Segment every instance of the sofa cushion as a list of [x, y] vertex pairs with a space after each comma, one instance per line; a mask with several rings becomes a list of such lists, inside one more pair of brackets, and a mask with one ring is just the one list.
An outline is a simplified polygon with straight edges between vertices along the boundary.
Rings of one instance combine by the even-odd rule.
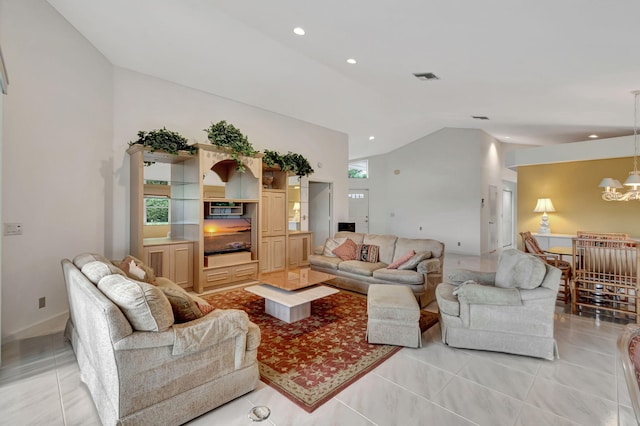
[[357, 244], [348, 238], [345, 242], [332, 251], [337, 256], [343, 261], [356, 259], [357, 255], [356, 251], [357, 249]]
[[338, 266], [338, 270], [346, 272], [369, 277], [373, 276], [373, 272], [378, 269], [386, 268], [386, 264], [381, 262], [373, 263], [356, 260], [342, 261]]
[[356, 251], [357, 256], [356, 260], [364, 261], [367, 262], [374, 263], [378, 262], [379, 254], [379, 246], [375, 245], [365, 244], [358, 244]]
[[330, 257], [319, 255], [310, 255], [309, 260], [310, 264], [316, 266], [336, 270], [338, 269], [338, 264], [342, 262], [341, 258], [335, 257]]
[[116, 274], [124, 276], [124, 272], [110, 262], [106, 263], [102, 261], [95, 260], [84, 264], [81, 269], [82, 272], [92, 283], [97, 285], [100, 280], [104, 277], [110, 275]]
[[73, 263], [78, 269], [82, 269], [85, 264], [94, 261], [100, 261], [104, 263], [111, 263], [107, 258], [99, 254], [87, 253], [83, 253], [78, 255], [73, 259]]
[[[156, 276], [152, 268], [151, 268], [135, 257], [131, 255], [127, 255], [121, 262], [118, 266], [123, 270], [128, 277], [135, 280], [142, 281], [155, 285], [156, 281]], [[135, 270], [133, 270], [132, 265], [135, 265]], [[142, 269], [142, 273], [138, 272]]]
[[430, 251], [423, 252], [418, 252], [407, 261], [396, 268], [402, 270], [409, 270], [416, 269], [418, 264], [424, 260], [428, 259], [432, 256]]
[[377, 279], [402, 284], [419, 285], [424, 283], [424, 275], [413, 270], [403, 270], [382, 268], [374, 271], [372, 276]]
[[398, 238], [396, 242], [396, 249], [393, 261], [410, 250], [414, 250], [416, 253], [426, 251], [431, 251], [433, 257], [438, 258], [442, 256], [444, 249], [443, 244], [439, 241], [431, 239], [420, 239]]
[[335, 233], [334, 237], [335, 239], [344, 238], [344, 239], [348, 238], [355, 242], [357, 244], [362, 244], [365, 234], [363, 233], [358, 233], [346, 231], [340, 231]]
[[109, 275], [99, 280], [98, 287], [102, 293], [120, 308], [129, 321], [134, 330], [143, 331], [163, 331], [175, 323], [171, 305], [166, 297], [160, 289], [148, 283], [135, 281], [120, 275]]
[[393, 235], [384, 235], [366, 234], [364, 237], [363, 244], [370, 244], [379, 246], [379, 260], [387, 264], [391, 264], [393, 259], [397, 237]]
[[406, 262], [410, 259], [415, 255], [415, 250], [411, 250], [404, 255], [396, 258], [387, 268], [390, 269], [396, 269], [401, 265]]
[[327, 238], [323, 249], [322, 255], [329, 257], [337, 257], [333, 252], [333, 250], [340, 246], [342, 244], [346, 241], [346, 238]]
[[503, 288], [514, 288], [531, 289], [539, 287], [543, 280], [546, 274], [546, 268], [544, 263], [536, 257], [517, 250], [507, 250], [502, 253], [499, 260], [495, 277], [495, 286]]

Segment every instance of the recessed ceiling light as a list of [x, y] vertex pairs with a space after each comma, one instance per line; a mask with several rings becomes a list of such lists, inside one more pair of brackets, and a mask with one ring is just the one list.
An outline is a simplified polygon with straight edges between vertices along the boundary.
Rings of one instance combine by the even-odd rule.
[[375, 136], [369, 136], [369, 140], [374, 140], [375, 138]]
[[592, 134], [587, 137], [591, 138], [598, 138], [598, 135], [594, 134]]
[[297, 27], [293, 29], [293, 32], [297, 35], [301, 35], [299, 36], [305, 35], [305, 31], [304, 29], [300, 27]]
[[508, 136], [503, 137], [506, 139], [510, 139], [512, 137]]
[[355, 64], [358, 62], [355, 59], [351, 58], [350, 58], [346, 60], [347, 63], [351, 64]]

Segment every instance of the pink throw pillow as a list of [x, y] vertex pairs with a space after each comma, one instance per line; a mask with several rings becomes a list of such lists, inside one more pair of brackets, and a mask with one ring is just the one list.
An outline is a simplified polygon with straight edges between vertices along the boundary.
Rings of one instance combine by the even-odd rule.
[[415, 251], [411, 250], [393, 262], [386, 268], [389, 269], [396, 269], [401, 265], [408, 261], [410, 259], [415, 255]]
[[351, 239], [347, 239], [345, 242], [333, 250], [332, 252], [342, 260], [344, 261], [348, 260], [352, 260], [356, 259], [357, 255], [357, 244], [353, 241]]
[[206, 315], [216, 309], [213, 306], [209, 304], [205, 304], [197, 302], [196, 303], [203, 315]]

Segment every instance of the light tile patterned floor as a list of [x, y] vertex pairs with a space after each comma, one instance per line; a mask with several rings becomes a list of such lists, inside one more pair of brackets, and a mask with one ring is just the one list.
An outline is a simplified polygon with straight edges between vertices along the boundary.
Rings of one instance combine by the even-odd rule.
[[[262, 382], [256, 390], [190, 422], [194, 425], [245, 425], [251, 423], [246, 415], [253, 405], [268, 405], [273, 413], [263, 424], [282, 425], [516, 425], [520, 426], [561, 425], [636, 425], [635, 419], [616, 349], [616, 340], [624, 325], [564, 313], [565, 308], [557, 305], [556, 332], [561, 358], [553, 362], [499, 353], [454, 349], [442, 344], [438, 325], [423, 334], [423, 347], [419, 349], [405, 348], [310, 415]], [[90, 394], [80, 380], [76, 360], [68, 344], [60, 333], [6, 344], [2, 349], [3, 366], [0, 373], [0, 425], [100, 425]], [[491, 271], [495, 266], [495, 258], [448, 255], [445, 270], [459, 267]]]

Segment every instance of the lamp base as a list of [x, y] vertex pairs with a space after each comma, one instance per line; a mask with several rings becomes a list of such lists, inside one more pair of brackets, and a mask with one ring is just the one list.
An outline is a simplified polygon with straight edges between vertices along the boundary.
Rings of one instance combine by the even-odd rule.
[[539, 229], [538, 228], [538, 233], [541, 234], [550, 234], [550, 228], [549, 223], [548, 216], [545, 212], [542, 216]]

